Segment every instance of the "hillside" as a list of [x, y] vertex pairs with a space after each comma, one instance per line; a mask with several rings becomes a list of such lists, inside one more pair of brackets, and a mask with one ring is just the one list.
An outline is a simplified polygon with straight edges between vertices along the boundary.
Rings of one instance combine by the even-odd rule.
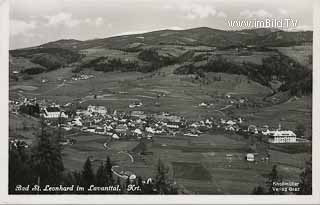
[[[262, 29], [227, 31], [203, 27], [184, 30], [162, 30], [139, 34], [118, 36], [107, 38], [82, 41], [71, 39], [64, 39], [29, 48], [14, 50], [10, 50], [10, 76], [16, 80], [22, 77], [28, 79], [28, 75], [36, 75], [40, 73], [68, 67], [75, 73], [91, 70], [107, 72], [119, 71], [124, 72], [141, 72], [145, 73], [159, 70], [161, 67], [176, 64], [181, 66], [173, 73], [178, 75], [185, 74], [197, 74], [205, 75], [209, 72], [222, 72], [246, 75], [252, 80], [272, 89], [274, 84], [279, 84], [278, 88], [283, 91], [292, 90], [293, 94], [301, 93], [303, 94], [310, 93], [311, 73], [312, 62], [308, 59], [312, 56], [312, 32], [287, 32], [279, 30]], [[299, 47], [299, 54], [294, 53]], [[223, 59], [218, 62], [214, 59]]]
[[183, 30], [162, 30], [150, 32], [142, 34], [125, 35], [106, 38], [83, 41], [72, 40], [62, 40], [41, 45], [41, 47], [58, 47], [79, 50], [96, 47], [103, 48], [108, 48], [123, 49], [133, 43], [148, 45], [166, 45], [197, 46], [201, 45], [224, 48], [223, 47], [246, 45], [265, 46], [298, 45], [304, 42], [312, 42], [312, 31], [296, 32], [287, 32], [278, 30], [262, 29], [231, 31], [227, 31], [203, 27], [197, 28]]

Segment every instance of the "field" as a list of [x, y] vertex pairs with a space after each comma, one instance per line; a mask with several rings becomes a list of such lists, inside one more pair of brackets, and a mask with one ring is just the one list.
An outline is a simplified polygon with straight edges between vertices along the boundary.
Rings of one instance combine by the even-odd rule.
[[240, 115], [247, 119], [249, 124], [251, 123], [259, 126], [268, 125], [275, 128], [279, 126], [279, 123], [283, 128], [288, 129], [295, 130], [297, 124], [301, 124], [305, 125], [306, 129], [306, 134], [305, 132], [306, 137], [311, 136], [312, 134], [312, 98], [306, 96], [299, 98], [292, 98], [284, 103], [276, 105], [266, 107], [259, 109], [251, 109], [245, 111], [243, 110], [235, 110], [235, 115]]
[[[276, 151], [270, 151], [270, 162], [259, 161], [252, 163], [245, 160], [246, 150], [232, 149], [233, 146], [247, 147], [245, 139], [240, 136], [231, 136], [220, 134], [212, 134], [202, 135], [197, 138], [193, 138], [181, 136], [172, 137], [166, 136], [154, 138], [152, 142], [148, 142], [147, 151], [152, 154], [142, 155], [132, 151], [139, 142], [130, 140], [110, 141], [110, 138], [105, 136], [89, 134], [80, 134], [72, 137], [77, 140], [76, 144], [65, 147], [63, 152], [64, 158], [64, 163], [67, 169], [72, 170], [80, 170], [87, 156], [90, 156], [95, 168], [108, 156], [111, 158], [117, 173], [133, 173], [142, 176], [145, 178], [154, 177], [158, 160], [161, 159], [169, 169], [169, 176], [170, 180], [175, 181], [185, 193], [208, 194], [249, 194], [257, 184], [264, 184], [266, 179], [265, 177], [270, 171], [275, 163], [278, 167], [279, 173], [287, 180], [297, 181], [308, 155], [304, 153], [298, 154], [288, 154]], [[103, 147], [104, 142], [108, 142], [109, 150]]]
[[283, 47], [275, 47], [275, 48], [285, 55], [286, 55], [292, 58], [301, 64], [308, 67], [310, 69], [312, 69], [312, 59], [309, 58], [312, 57], [312, 44], [306, 44], [304, 45], [299, 46]]
[[[280, 123], [283, 128], [294, 130], [298, 123], [306, 125], [306, 137], [311, 136], [311, 97], [291, 98], [280, 104], [265, 103], [264, 98], [272, 93], [271, 89], [256, 82], [249, 80], [246, 76], [222, 73], [208, 73], [204, 79], [195, 79], [195, 75], [176, 75], [172, 72], [181, 65], [176, 64], [164, 67], [154, 73], [124, 72], [110, 72], [106, 73], [84, 69], [83, 74], [95, 76], [86, 80], [73, 80], [72, 66], [45, 73], [33, 75], [31, 79], [17, 82], [10, 82], [10, 99], [21, 97], [35, 98], [64, 105], [69, 102], [79, 102], [82, 107], [90, 105], [102, 105], [111, 110], [117, 110], [129, 112], [133, 110], [141, 110], [148, 113], [163, 112], [169, 112], [193, 121], [209, 118], [220, 119], [229, 119], [241, 117], [246, 124], [254, 124], [258, 126], [268, 125], [275, 129]], [[126, 174], [131, 173], [147, 178], [155, 176], [157, 163], [160, 158], [168, 168], [168, 176], [171, 182], [175, 182], [183, 193], [206, 194], [250, 194], [256, 186], [265, 184], [266, 176], [271, 170], [273, 165], [278, 165], [279, 172], [284, 180], [298, 181], [306, 159], [310, 158], [310, 153], [305, 152], [295, 153], [287, 153], [278, 149], [269, 149], [270, 161], [262, 160], [264, 154], [259, 154], [255, 163], [245, 161], [251, 140], [235, 133], [223, 131], [205, 133], [197, 137], [190, 137], [179, 135], [167, 135], [155, 136], [152, 141], [147, 141], [147, 154], [142, 154], [134, 150], [140, 142], [134, 139], [111, 140], [110, 136], [76, 132], [64, 132], [64, 136], [76, 140], [75, 144], [63, 146], [63, 159], [66, 170], [81, 170], [85, 161], [89, 156], [95, 169], [109, 156], [112, 160], [115, 176], [122, 177]], [[33, 143], [37, 132], [38, 120], [19, 114], [10, 114], [10, 134], [19, 136], [29, 143]], [[125, 53], [121, 51], [109, 49], [92, 48], [84, 51], [88, 56], [83, 60], [90, 60], [91, 58], [105, 55], [126, 58], [133, 60], [137, 58], [136, 53]], [[243, 59], [260, 64], [264, 54], [256, 52], [251, 56], [244, 56], [230, 57], [239, 62]], [[248, 106], [236, 106], [235, 100], [248, 99]], [[142, 102], [142, 107], [130, 109], [129, 104], [136, 101]], [[203, 102], [211, 105], [206, 107], [199, 106]]]

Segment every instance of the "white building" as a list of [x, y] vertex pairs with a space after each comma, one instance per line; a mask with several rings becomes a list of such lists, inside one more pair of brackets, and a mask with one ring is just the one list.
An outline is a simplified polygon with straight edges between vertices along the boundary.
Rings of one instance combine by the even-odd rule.
[[287, 130], [280, 130], [272, 131], [266, 130], [268, 131], [264, 132], [265, 135], [269, 135], [269, 142], [272, 143], [295, 143], [296, 141], [296, 135], [293, 131]]
[[68, 116], [62, 111], [57, 107], [47, 107], [43, 109], [43, 111], [42, 116], [47, 119], [56, 119], [60, 117], [63, 118], [68, 118]]
[[81, 117], [77, 116], [72, 120], [71, 124], [77, 126], [81, 127], [82, 125], [83, 127], [83, 123], [81, 121]]
[[95, 106], [89, 105], [87, 109], [88, 112], [93, 113], [97, 113], [102, 115], [106, 115], [107, 111], [105, 107], [103, 106]]
[[248, 153], [246, 156], [246, 160], [250, 162], [256, 161], [255, 160], [255, 158], [253, 153]]

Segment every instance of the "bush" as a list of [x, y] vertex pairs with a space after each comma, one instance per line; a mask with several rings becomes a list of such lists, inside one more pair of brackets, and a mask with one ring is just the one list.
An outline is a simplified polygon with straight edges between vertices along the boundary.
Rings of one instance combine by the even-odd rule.
[[40, 67], [32, 67], [27, 69], [26, 69], [21, 72], [23, 73], [27, 73], [25, 74], [33, 75], [41, 73], [45, 71], [45, 69]]

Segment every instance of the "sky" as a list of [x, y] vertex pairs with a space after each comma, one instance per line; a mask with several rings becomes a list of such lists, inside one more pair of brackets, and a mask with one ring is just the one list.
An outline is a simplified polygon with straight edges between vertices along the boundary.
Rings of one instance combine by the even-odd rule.
[[199, 27], [207, 27], [226, 30], [236, 29], [229, 26], [228, 20], [267, 19], [282, 19], [289, 18], [298, 21], [297, 26], [293, 29], [300, 30], [312, 30], [313, 8], [313, 0], [227, 0], [229, 1], [222, 0], [10, 0], [10, 49], [29, 47], [61, 39], [70, 39], [85, 40], [99, 38], [104, 38], [112, 36], [147, 32], [156, 30], [169, 29], [178, 30]]

